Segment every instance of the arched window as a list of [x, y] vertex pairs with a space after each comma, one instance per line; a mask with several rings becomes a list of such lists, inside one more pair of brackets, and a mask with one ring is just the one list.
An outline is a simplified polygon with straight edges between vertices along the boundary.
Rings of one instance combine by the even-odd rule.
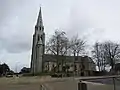
[[38, 30], [38, 26], [35, 26], [35, 30]]
[[43, 35], [41, 35], [41, 40], [43, 40]]
[[38, 42], [40, 40], [40, 36], [38, 34]]

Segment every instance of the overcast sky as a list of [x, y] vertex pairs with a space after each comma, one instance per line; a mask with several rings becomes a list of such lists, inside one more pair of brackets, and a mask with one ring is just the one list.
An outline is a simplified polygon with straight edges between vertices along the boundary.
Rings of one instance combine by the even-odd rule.
[[42, 6], [43, 21], [45, 29], [46, 37], [47, 38], [49, 38], [52, 33], [53, 33], [55, 29], [59, 29], [63, 30], [67, 32], [69, 37], [73, 35], [77, 34], [81, 37], [83, 37], [87, 39], [88, 43], [92, 45], [96, 40], [98, 41], [109, 40], [120, 41], [120, 0], [0, 0], [0, 62], [2, 63], [4, 62], [10, 65], [10, 68], [14, 70], [17, 68], [19, 70], [21, 67], [25, 66], [29, 67], [30, 65], [31, 52], [32, 42], [32, 36], [34, 32], [34, 27], [36, 23], [40, 6]]

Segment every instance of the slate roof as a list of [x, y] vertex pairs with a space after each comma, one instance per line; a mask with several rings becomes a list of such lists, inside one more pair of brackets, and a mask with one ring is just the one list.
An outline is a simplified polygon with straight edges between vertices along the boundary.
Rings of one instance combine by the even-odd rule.
[[[63, 59], [67, 61], [65, 62], [73, 62], [75, 59], [75, 62], [90, 62], [94, 63], [92, 59], [90, 57], [86, 56], [82, 57], [84, 56], [78, 56], [77, 58], [77, 55], [74, 59], [74, 56], [59, 56], [59, 58], [58, 56], [59, 60], [63, 60]], [[56, 62], [56, 56], [51, 54], [44, 54], [43, 59], [44, 62]]]

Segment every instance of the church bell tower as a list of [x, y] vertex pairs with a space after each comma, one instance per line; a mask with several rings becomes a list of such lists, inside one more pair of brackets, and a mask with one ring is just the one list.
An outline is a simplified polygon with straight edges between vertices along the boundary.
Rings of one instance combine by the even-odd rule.
[[43, 23], [42, 18], [41, 6], [40, 9], [38, 17], [37, 22], [35, 26], [35, 33], [33, 35], [33, 41], [32, 48], [31, 63], [31, 73], [35, 74], [38, 73], [42, 72], [43, 57], [45, 49], [45, 36]]

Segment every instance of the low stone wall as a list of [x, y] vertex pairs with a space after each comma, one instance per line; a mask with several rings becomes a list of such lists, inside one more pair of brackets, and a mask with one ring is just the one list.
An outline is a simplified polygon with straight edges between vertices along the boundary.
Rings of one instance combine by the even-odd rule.
[[113, 87], [114, 89], [113, 85], [108, 85], [97, 83], [90, 82], [84, 81], [81, 82], [83, 86], [81, 86], [78, 80], [69, 80], [61, 81], [57, 80], [59, 81], [47, 82], [49, 83], [44, 83], [44, 85], [46, 88], [46, 90], [114, 90]]
[[114, 89], [113, 85], [109, 85], [98, 83], [88, 82], [84, 81], [81, 83], [85, 83], [82, 85], [86, 84], [85, 87], [86, 85], [86, 89], [83, 85], [83, 88], [77, 90], [114, 90], [113, 87]]

